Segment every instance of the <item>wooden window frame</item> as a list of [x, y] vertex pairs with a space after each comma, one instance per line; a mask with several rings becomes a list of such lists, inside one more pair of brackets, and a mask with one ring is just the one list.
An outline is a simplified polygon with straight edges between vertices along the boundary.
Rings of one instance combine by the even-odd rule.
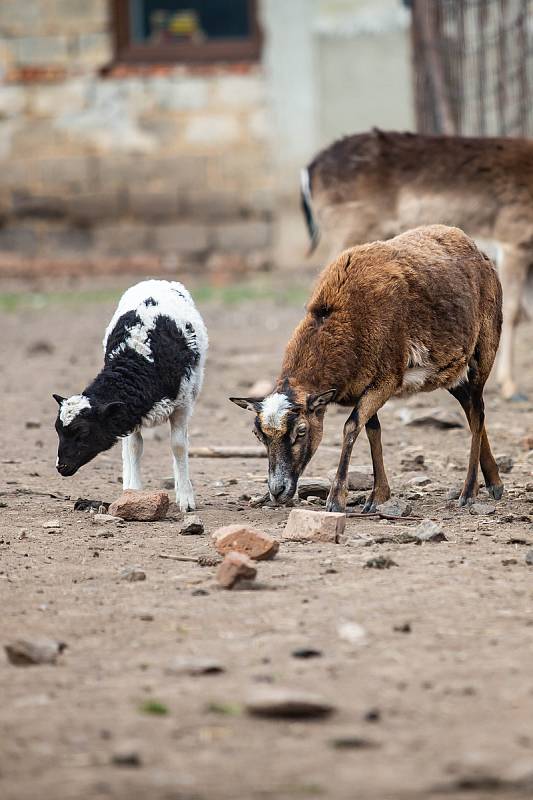
[[249, 15], [251, 22], [251, 32], [249, 37], [208, 41], [200, 45], [195, 45], [187, 42], [163, 45], [150, 45], [131, 42], [130, 29], [130, 0], [111, 0], [112, 8], [112, 22], [114, 41], [115, 63], [153, 64], [162, 63], [180, 63], [199, 64], [213, 62], [258, 61], [261, 48], [261, 34], [258, 21], [257, 8], [257, 0], [248, 0]]

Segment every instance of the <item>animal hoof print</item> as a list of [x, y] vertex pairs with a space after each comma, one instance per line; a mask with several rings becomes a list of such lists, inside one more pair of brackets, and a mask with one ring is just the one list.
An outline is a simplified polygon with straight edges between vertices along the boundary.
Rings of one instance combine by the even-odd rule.
[[491, 485], [486, 487], [488, 493], [494, 500], [499, 501], [503, 494], [504, 488], [503, 484], [498, 484], [496, 485]]

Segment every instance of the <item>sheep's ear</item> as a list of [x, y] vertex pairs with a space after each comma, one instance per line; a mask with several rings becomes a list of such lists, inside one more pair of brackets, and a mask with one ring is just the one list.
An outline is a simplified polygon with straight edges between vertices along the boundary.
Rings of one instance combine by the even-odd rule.
[[237, 405], [243, 409], [259, 413], [261, 407], [262, 399], [252, 398], [244, 398], [230, 397], [229, 400]]
[[66, 398], [65, 398], [57, 394], [52, 394], [53, 399], [57, 402], [60, 407], [62, 403]]
[[338, 390], [334, 388], [321, 393], [309, 395], [307, 399], [307, 408], [309, 412], [314, 412], [332, 402]]
[[109, 419], [115, 418], [126, 408], [126, 404], [121, 401], [114, 401], [102, 406], [99, 413]]

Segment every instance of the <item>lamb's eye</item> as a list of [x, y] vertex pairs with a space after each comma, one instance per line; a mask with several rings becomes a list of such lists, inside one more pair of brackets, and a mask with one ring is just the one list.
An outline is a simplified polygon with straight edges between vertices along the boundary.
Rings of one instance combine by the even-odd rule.
[[308, 427], [304, 424], [300, 424], [297, 429], [297, 436], [300, 437], [306, 434], [307, 428]]

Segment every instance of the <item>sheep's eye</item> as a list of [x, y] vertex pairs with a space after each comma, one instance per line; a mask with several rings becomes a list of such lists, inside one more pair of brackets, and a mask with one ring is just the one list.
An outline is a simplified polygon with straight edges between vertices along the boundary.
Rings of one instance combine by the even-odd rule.
[[306, 434], [307, 428], [308, 427], [304, 424], [302, 424], [298, 426], [297, 431], [297, 436], [300, 437]]

